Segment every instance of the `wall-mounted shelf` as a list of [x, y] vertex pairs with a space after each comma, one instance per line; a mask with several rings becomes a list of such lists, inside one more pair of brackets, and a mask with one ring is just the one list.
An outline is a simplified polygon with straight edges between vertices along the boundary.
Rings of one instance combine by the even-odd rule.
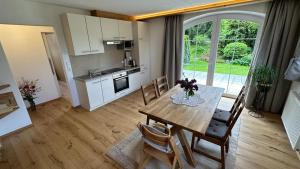
[[10, 85], [8, 84], [2, 84], [4, 85], [0, 85], [0, 90], [10, 87]]

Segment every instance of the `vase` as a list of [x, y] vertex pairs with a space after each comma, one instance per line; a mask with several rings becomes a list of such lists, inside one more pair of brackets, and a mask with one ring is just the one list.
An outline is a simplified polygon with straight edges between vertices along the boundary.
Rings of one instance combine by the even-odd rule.
[[28, 100], [28, 101], [30, 105], [29, 110], [34, 111], [36, 111], [36, 105], [34, 101], [35, 100]]
[[185, 90], [185, 95], [184, 99], [189, 100], [191, 96], [195, 95], [194, 94], [194, 91], [192, 90]]

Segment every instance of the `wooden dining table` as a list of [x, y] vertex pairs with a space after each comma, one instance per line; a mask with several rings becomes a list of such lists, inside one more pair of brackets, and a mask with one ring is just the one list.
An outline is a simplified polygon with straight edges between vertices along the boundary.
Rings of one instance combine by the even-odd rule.
[[224, 92], [223, 88], [214, 87], [202, 85], [198, 85], [199, 89], [195, 92], [200, 95], [200, 97], [204, 99], [204, 102], [197, 106], [193, 107], [185, 105], [173, 103], [171, 97], [178, 93], [184, 90], [177, 85], [171, 89], [163, 95], [149, 104], [139, 110], [139, 112], [146, 115], [147, 119], [151, 119], [160, 122], [171, 125], [173, 134], [177, 134], [178, 137], [184, 151], [187, 161], [190, 165], [194, 167], [196, 166], [196, 162], [193, 156], [191, 148], [189, 144], [183, 131], [184, 130], [197, 134], [204, 135], [207, 129], [215, 111]]

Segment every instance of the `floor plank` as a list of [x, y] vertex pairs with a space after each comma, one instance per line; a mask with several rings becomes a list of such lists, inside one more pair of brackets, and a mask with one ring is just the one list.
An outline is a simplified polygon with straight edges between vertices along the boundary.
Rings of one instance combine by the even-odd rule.
[[[144, 115], [138, 113], [138, 109], [144, 105], [140, 91], [127, 96], [104, 106], [92, 112], [88, 112], [80, 107], [74, 109], [65, 99], [60, 99], [38, 106], [37, 111], [30, 113], [33, 123], [33, 127], [26, 129], [22, 132], [14, 134], [3, 139], [3, 159], [0, 163], [0, 169], [28, 169], [32, 168], [47, 169], [55, 169], [59, 168], [70, 169], [81, 169], [85, 168], [92, 169], [114, 169], [119, 167], [114, 162], [105, 156], [105, 152], [111, 147], [129, 134], [134, 129], [139, 121], [144, 122], [146, 119]], [[254, 168], [265, 169], [271, 168], [288, 169], [300, 169], [300, 162], [297, 158], [296, 154], [291, 149], [279, 115], [268, 114], [262, 119], [256, 119], [249, 116], [245, 110], [243, 114], [237, 153], [236, 168], [241, 169], [250, 169]], [[223, 98], [220, 105], [230, 108], [230, 99]]]

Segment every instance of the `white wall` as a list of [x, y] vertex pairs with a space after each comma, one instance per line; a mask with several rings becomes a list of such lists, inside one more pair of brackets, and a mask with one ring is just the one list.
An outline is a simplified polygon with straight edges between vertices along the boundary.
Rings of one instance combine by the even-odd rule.
[[161, 18], [150, 19], [152, 20], [147, 20], [148, 25], [149, 23], [150, 43], [150, 69], [151, 79], [154, 79], [161, 76], [163, 72], [163, 55], [164, 49], [163, 51], [164, 44], [164, 40], [165, 22], [165, 18], [163, 17], [159, 17]]
[[10, 69], [8, 62], [5, 56], [5, 54], [2, 48], [1, 43], [0, 46], [0, 73], [1, 71], [0, 78], [0, 84], [11, 84], [10, 88], [1, 91], [2, 93], [12, 91], [14, 94], [17, 103], [19, 107], [19, 109], [18, 109], [12, 113], [1, 119], [0, 120], [0, 136], [2, 136], [6, 134], [27, 126], [31, 124], [31, 120], [27, 111], [26, 107], [24, 103], [21, 95], [18, 89], [18, 87]]
[[24, 78], [26, 80], [34, 80], [39, 79], [38, 84], [41, 88], [41, 91], [37, 93], [37, 99], [35, 100], [37, 104], [43, 103], [52, 100], [56, 99], [61, 96], [58, 86], [57, 77], [53, 75], [46, 51], [42, 35], [43, 32], [53, 33], [54, 31], [52, 27], [38, 26], [11, 25], [4, 25], [0, 24], [0, 40], [8, 61], [12, 70], [11, 70], [16, 81], [19, 82]]
[[[61, 6], [51, 5], [29, 1], [19, 0], [0, 0], [0, 23], [5, 24], [33, 25], [37, 25], [50, 26], [54, 27], [55, 31], [57, 35], [60, 46], [62, 50], [64, 68], [65, 70], [64, 74], [69, 87], [71, 92], [72, 100], [72, 105], [75, 106], [79, 105], [79, 101], [76, 87], [75, 82], [73, 79], [73, 73], [70, 59], [68, 53], [66, 42], [62, 25], [61, 19], [61, 15], [65, 13], [90, 14], [85, 10], [70, 8]], [[62, 77], [62, 72], [58, 72]]]

